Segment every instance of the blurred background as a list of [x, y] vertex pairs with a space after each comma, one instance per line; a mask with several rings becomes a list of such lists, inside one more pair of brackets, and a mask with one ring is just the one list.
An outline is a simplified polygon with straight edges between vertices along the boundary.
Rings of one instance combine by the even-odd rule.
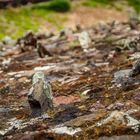
[[64, 28], [75, 28], [75, 25], [79, 24], [84, 27], [88, 27], [97, 24], [98, 22], [107, 21], [117, 20], [122, 21], [126, 21], [128, 18], [130, 11], [131, 11], [135, 10], [138, 14], [140, 11], [140, 0], [0, 0], [0, 39], [2, 39], [6, 36], [10, 37], [13, 39], [15, 39], [21, 36], [26, 32], [31, 29], [33, 32], [57, 32], [63, 29]]

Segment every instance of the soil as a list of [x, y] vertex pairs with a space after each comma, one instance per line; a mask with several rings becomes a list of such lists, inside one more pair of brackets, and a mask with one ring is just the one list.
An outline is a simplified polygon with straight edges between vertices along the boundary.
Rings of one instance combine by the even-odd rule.
[[65, 27], [75, 28], [75, 25], [79, 24], [83, 26], [84, 27], [91, 27], [89, 26], [95, 25], [99, 22], [103, 21], [108, 22], [114, 20], [123, 21], [127, 21], [128, 17], [128, 16], [127, 12], [123, 11], [119, 11], [114, 9], [115, 8], [110, 8], [94, 7], [95, 8], [91, 7], [83, 7], [79, 6], [79, 7], [74, 8], [72, 11], [67, 13], [66, 15], [68, 18], [67, 22], [64, 24], [64, 28]]

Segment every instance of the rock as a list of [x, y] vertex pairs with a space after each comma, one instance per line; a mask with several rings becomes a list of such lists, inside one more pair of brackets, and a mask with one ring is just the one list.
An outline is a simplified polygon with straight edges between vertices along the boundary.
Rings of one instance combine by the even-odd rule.
[[114, 78], [117, 79], [121, 77], [125, 77], [129, 76], [129, 74], [131, 70], [132, 69], [127, 69], [125, 70], [121, 70], [114, 73]]
[[140, 74], [140, 57], [134, 64], [131, 71], [130, 72], [129, 76], [132, 77], [136, 76]]
[[[127, 129], [131, 128], [129, 129], [133, 130], [136, 134], [139, 130], [140, 123], [139, 121], [135, 119], [130, 116], [128, 116], [130, 115], [121, 111], [113, 111], [108, 117], [100, 122], [97, 123], [97, 126], [100, 127], [104, 127], [108, 128], [111, 127], [117, 130], [120, 126], [123, 128]], [[113, 131], [113, 129], [110, 130]]]
[[1, 88], [0, 89], [0, 95], [3, 94], [8, 94], [10, 91], [11, 90], [9, 85], [8, 84], [6, 85]]
[[123, 108], [124, 108], [124, 104], [119, 102], [115, 102], [117, 103], [112, 104], [107, 107], [108, 110], [112, 110], [110, 109], [115, 110], [119, 110]]
[[138, 103], [136, 104], [140, 104], [140, 91], [135, 91], [133, 94], [132, 99], [136, 102]]
[[6, 108], [0, 107], [0, 113], [7, 113], [11, 110], [8, 108]]
[[25, 35], [17, 40], [17, 46], [18, 44], [22, 52], [25, 52], [31, 50], [36, 47], [37, 43], [37, 39], [33, 32], [32, 31], [28, 31]]
[[88, 115], [84, 115], [71, 120], [64, 123], [66, 125], [64, 126], [73, 127], [86, 127], [94, 124], [96, 120], [97, 121], [100, 120], [102, 117], [106, 115], [106, 112], [104, 111], [99, 111], [92, 113]]
[[95, 66], [99, 67], [104, 66], [108, 66], [109, 64], [109, 62], [104, 62], [100, 63], [95, 63]]
[[136, 52], [133, 54], [131, 54], [129, 59], [132, 60], [136, 60], [140, 58], [140, 52]]
[[103, 30], [109, 30], [109, 27], [107, 23], [103, 21], [100, 21], [98, 25], [100, 30], [102, 31]]
[[9, 59], [4, 59], [2, 63], [3, 66], [9, 65], [11, 62], [11, 58], [7, 58]]
[[0, 88], [2, 88], [5, 84], [6, 86], [6, 81], [4, 80], [0, 80]]
[[87, 93], [91, 90], [89, 89], [84, 91], [81, 93], [81, 95], [86, 96], [87, 96]]
[[105, 109], [105, 106], [98, 101], [97, 100], [96, 104], [93, 104], [90, 109], [91, 112], [95, 112], [101, 109]]
[[83, 30], [82, 29], [81, 25], [79, 24], [76, 25], [76, 30], [79, 31]]
[[3, 136], [11, 132], [16, 129], [20, 129], [19, 128], [22, 122], [21, 120], [17, 120], [16, 118], [11, 118], [7, 123], [7, 124], [4, 125], [7, 125], [8, 123], [8, 126], [10, 127], [3, 129], [5, 130], [0, 130], [0, 136]]
[[49, 130], [49, 132], [57, 133], [60, 134], [64, 134], [73, 135], [77, 133], [78, 132], [83, 131], [79, 128], [75, 128], [75, 129], [71, 127], [62, 126], [58, 126], [54, 128]]
[[65, 29], [60, 32], [60, 37], [64, 37], [62, 36], [68, 37], [72, 35], [73, 33], [72, 29], [71, 28], [67, 28]]
[[134, 29], [135, 29], [137, 25], [140, 21], [140, 19], [138, 15], [135, 10], [131, 10], [133, 11], [130, 11], [129, 16], [129, 23], [131, 28]]
[[108, 59], [111, 60], [113, 59], [117, 56], [118, 52], [114, 50], [115, 51], [111, 51], [108, 56]]
[[139, 84], [140, 82], [139, 81], [139, 77], [137, 78], [131, 76], [131, 74], [133, 74], [132, 70], [131, 69], [127, 69], [125, 70], [121, 70], [119, 71], [114, 74], [114, 78], [116, 78], [111, 82], [115, 82], [115, 85], [118, 87], [120, 87], [125, 90], [132, 89], [134, 86]]
[[0, 129], [0, 136], [4, 136], [10, 134], [14, 131], [22, 131], [26, 129], [26, 130], [30, 129], [28, 128], [29, 124], [31, 126], [39, 123], [41, 120], [49, 118], [47, 115], [42, 115], [42, 116], [34, 118], [27, 120], [22, 121], [24, 120], [20, 120], [16, 118], [12, 118], [7, 121], [9, 122], [6, 122], [5, 127], [4, 129]]
[[41, 43], [38, 43], [37, 46], [37, 50], [40, 57], [43, 58], [44, 58], [46, 54], [48, 56], [52, 56], [52, 55]]
[[15, 43], [16, 42], [12, 39], [10, 38], [12, 37], [6, 36], [2, 39], [2, 42], [7, 45], [14, 45]]
[[20, 139], [21, 140], [34, 140], [36, 138], [32, 135], [28, 134], [28, 135], [23, 136], [19, 138], [19, 137], [14, 140], [16, 140]]
[[129, 14], [129, 20], [132, 21], [130, 20], [134, 21], [132, 20], [139, 21], [139, 17], [135, 10], [131, 10]]
[[32, 115], [35, 116], [40, 116], [42, 113], [53, 109], [53, 103], [52, 99], [53, 99], [51, 86], [46, 80], [45, 82], [45, 78], [44, 73], [40, 72], [36, 72], [33, 76], [32, 83], [32, 88], [31, 88], [29, 93], [28, 95], [28, 99], [30, 106], [32, 110]]
[[37, 71], [46, 71], [50, 69], [56, 68], [56, 66], [50, 65], [46, 65], [48, 66], [39, 67], [35, 67], [34, 70]]
[[37, 33], [36, 34], [37, 39], [40, 40], [49, 38], [55, 35], [54, 34], [54, 33], [49, 31], [45, 29], [46, 30], [42, 29], [39, 29]]
[[123, 39], [118, 42], [118, 45], [121, 47], [118, 47], [122, 50], [129, 50], [136, 51], [137, 49], [137, 42], [136, 38], [126, 38], [128, 39]]
[[106, 137], [102, 137], [97, 140], [139, 140], [140, 139], [140, 135], [121, 135], [123, 136], [118, 136]]
[[84, 31], [80, 33], [79, 32], [78, 38], [81, 45], [81, 46], [85, 52], [86, 52], [89, 47], [91, 43], [91, 40], [89, 35], [88, 32]]

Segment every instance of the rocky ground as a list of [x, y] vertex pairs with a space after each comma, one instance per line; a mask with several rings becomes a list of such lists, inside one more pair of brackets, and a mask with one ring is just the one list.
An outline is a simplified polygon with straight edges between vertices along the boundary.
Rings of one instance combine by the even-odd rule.
[[[108, 23], [100, 23], [98, 26], [89, 28], [81, 28], [79, 24], [73, 32], [71, 29], [66, 29], [57, 34], [50, 33], [42, 34], [29, 32], [15, 42], [9, 38], [5, 38], [1, 43], [0, 62], [0, 136], [2, 140], [74, 140], [119, 140], [136, 140], [140, 139], [140, 87], [139, 89], [140, 83], [140, 64], [139, 60], [140, 54], [140, 22], [138, 18], [133, 16], [128, 22], [121, 22], [115, 21]], [[53, 101], [53, 109], [45, 112], [40, 116], [35, 116], [31, 115], [31, 109], [29, 104], [27, 95], [32, 85], [32, 75], [38, 71], [42, 71], [45, 75], [46, 81], [49, 82], [52, 87]]]

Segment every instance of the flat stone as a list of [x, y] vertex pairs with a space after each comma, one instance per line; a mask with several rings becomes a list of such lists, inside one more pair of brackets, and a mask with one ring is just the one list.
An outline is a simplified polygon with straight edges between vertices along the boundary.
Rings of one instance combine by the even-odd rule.
[[[121, 126], [123, 130], [123, 128], [128, 129], [126, 128], [130, 129], [128, 128], [132, 129], [136, 134], [139, 130], [140, 121], [139, 123], [139, 121], [130, 116], [128, 116], [130, 115], [126, 113], [121, 111], [113, 111], [108, 117], [101, 121], [97, 123], [97, 126], [100, 127], [107, 128], [111, 127], [115, 129], [114, 130], [120, 127]], [[113, 129], [112, 130], [113, 132]]]
[[114, 73], [115, 80], [116, 79], [122, 77], [127, 77], [129, 74], [131, 70], [132, 69], [128, 69], [124, 70], [121, 70]]
[[4, 108], [0, 107], [0, 113], [7, 113], [11, 110], [8, 108]]
[[97, 140], [139, 140], [140, 139], [140, 135], [121, 135], [123, 136], [118, 136], [106, 137], [102, 137]]
[[64, 134], [73, 135], [77, 133], [78, 132], [83, 131], [79, 128], [75, 128], [63, 126], [58, 126], [54, 128], [49, 130], [51, 132], [59, 134]]
[[65, 126], [78, 127], [88, 126], [88, 124], [93, 125], [93, 122], [97, 121], [102, 118], [102, 117], [106, 115], [106, 112], [104, 111], [97, 111], [97, 112], [87, 115], [86, 115], [79, 117], [76, 118], [67, 122], [65, 122]]

